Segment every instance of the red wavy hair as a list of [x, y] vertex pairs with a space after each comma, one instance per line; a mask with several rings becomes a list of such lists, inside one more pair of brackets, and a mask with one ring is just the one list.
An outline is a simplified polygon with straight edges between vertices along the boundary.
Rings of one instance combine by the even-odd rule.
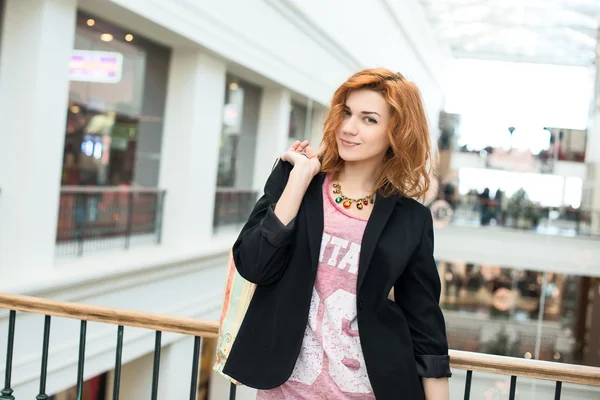
[[329, 112], [324, 125], [324, 132], [320, 154], [322, 164], [321, 171], [336, 176], [341, 170], [344, 162], [339, 155], [336, 140], [336, 133], [342, 122], [346, 100], [351, 90], [368, 89], [381, 93], [390, 106], [391, 116], [388, 131], [390, 146], [385, 157], [383, 169], [377, 183], [377, 189], [383, 191], [384, 195], [399, 194], [406, 197], [421, 198], [428, 190], [430, 183], [430, 173], [431, 143], [427, 120], [420, 93], [417, 87], [399, 74], [383, 68], [367, 69], [355, 74], [339, 87], [334, 94]]

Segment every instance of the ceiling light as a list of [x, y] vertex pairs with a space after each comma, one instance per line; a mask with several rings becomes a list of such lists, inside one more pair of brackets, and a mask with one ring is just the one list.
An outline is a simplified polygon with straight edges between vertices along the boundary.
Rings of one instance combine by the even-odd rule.
[[109, 42], [113, 40], [113, 35], [112, 35], [108, 33], [105, 33], [101, 35], [100, 38], [102, 41]]
[[76, 105], [73, 105], [70, 109], [70, 111], [74, 114], [76, 114], [80, 112], [80, 107]]
[[134, 38], [132, 34], [128, 34], [125, 36], [125, 40], [129, 42], [131, 42], [133, 39]]
[[95, 25], [95, 20], [93, 19], [88, 19], [87, 21], [87, 25], [91, 27]]
[[229, 89], [233, 91], [237, 90], [239, 86], [238, 85], [236, 82], [232, 82], [231, 84], [230, 82]]

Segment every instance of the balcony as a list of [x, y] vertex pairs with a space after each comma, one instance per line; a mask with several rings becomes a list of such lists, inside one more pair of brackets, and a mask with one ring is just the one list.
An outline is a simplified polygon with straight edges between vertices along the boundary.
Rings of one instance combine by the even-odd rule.
[[224, 229], [237, 229], [241, 228], [248, 218], [257, 200], [258, 193], [253, 191], [246, 191], [237, 189], [217, 188], [215, 194], [215, 206], [213, 220], [213, 229], [217, 232]]
[[[56, 257], [61, 258], [81, 257], [85, 254], [97, 253], [151, 244], [160, 244], [162, 237], [162, 221], [166, 191], [151, 188], [62, 186], [60, 194], [56, 243]], [[215, 205], [213, 221], [213, 228], [216, 233], [239, 230], [246, 221], [257, 199], [257, 193], [253, 191], [222, 188], [217, 188], [215, 195]]]
[[[5, 362], [5, 381], [0, 400], [12, 400], [20, 396], [12, 386], [15, 351], [15, 337], [23, 330], [31, 327], [31, 318], [44, 319], [41, 353], [41, 371], [39, 375], [39, 393], [36, 398], [40, 400], [49, 399], [47, 388], [50, 347], [51, 322], [55, 319], [65, 319], [79, 321], [79, 348], [77, 358], [76, 374], [73, 378], [77, 399], [82, 398], [84, 383], [86, 360], [94, 355], [86, 349], [87, 338], [98, 332], [88, 332], [88, 323], [93, 323], [97, 326], [112, 327], [115, 342], [114, 377], [111, 389], [112, 399], [118, 400], [121, 393], [121, 372], [123, 364], [124, 336], [137, 328], [154, 331], [153, 363], [150, 390], [152, 400], [171, 398], [171, 393], [164, 393], [159, 386], [161, 370], [161, 354], [163, 333], [172, 333], [193, 337], [192, 358], [189, 365], [188, 376], [189, 399], [194, 400], [198, 398], [198, 386], [200, 370], [200, 352], [203, 339], [216, 338], [219, 328], [216, 322], [136, 311], [50, 300], [25, 296], [0, 294], [0, 308], [8, 312]], [[454, 376], [451, 380], [451, 398], [478, 399], [506, 398], [511, 399], [531, 397], [531, 390], [542, 398], [547, 394], [554, 393], [554, 399], [572, 400], [597, 399], [600, 394], [600, 368], [589, 367], [513, 358], [460, 351], [450, 351]], [[229, 400], [238, 398], [236, 385], [229, 385]], [[501, 392], [502, 397], [497, 397], [497, 392]]]
[[431, 207], [439, 227], [450, 225], [461, 227], [476, 227], [535, 233], [545, 235], [568, 237], [581, 237], [595, 239], [600, 239], [600, 210], [586, 210], [567, 208], [542, 207], [534, 204], [511, 204], [509, 209], [503, 209], [492, 199], [488, 200], [485, 208], [481, 207], [475, 196], [463, 196], [456, 201], [452, 201], [453, 206], [444, 201], [434, 203]]
[[60, 195], [56, 244], [56, 257], [78, 257], [84, 254], [115, 249], [128, 249], [132, 246], [151, 243], [156, 244], [161, 242], [162, 215], [165, 196], [165, 190], [144, 188], [98, 187], [62, 186]]

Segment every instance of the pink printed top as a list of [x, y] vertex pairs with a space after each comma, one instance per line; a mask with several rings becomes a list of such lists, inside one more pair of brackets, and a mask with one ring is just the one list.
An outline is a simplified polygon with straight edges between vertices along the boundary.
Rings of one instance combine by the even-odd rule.
[[258, 391], [257, 400], [280, 400], [284, 399], [303, 400], [354, 400], [375, 399], [367, 373], [358, 333], [356, 299], [357, 277], [361, 244], [367, 220], [354, 217], [337, 206], [330, 194], [331, 178], [327, 177], [323, 184], [324, 230], [321, 245], [318, 269], [314, 286], [308, 320], [300, 353], [293, 371], [287, 382], [277, 388]]

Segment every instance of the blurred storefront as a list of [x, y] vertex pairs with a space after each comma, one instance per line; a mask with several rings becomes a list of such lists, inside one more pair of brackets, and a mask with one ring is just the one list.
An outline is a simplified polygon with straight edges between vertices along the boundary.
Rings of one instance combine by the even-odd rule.
[[248, 189], [252, 181], [255, 157], [260, 103], [261, 105], [262, 90], [261, 88], [235, 76], [228, 75], [226, 81], [222, 131], [219, 149], [219, 160], [217, 180], [217, 187], [222, 188]]
[[450, 345], [453, 349], [551, 361], [600, 366], [600, 360], [597, 356], [600, 318], [599, 293], [597, 293], [598, 280], [585, 276], [500, 267], [495, 265], [483, 265], [452, 261], [439, 261], [439, 269], [443, 288], [440, 302], [445, 312]]
[[147, 186], [157, 186], [170, 50], [146, 39], [135, 33], [117, 27], [94, 16], [78, 13], [74, 48], [70, 62], [70, 78], [69, 101], [63, 162], [62, 185], [116, 186], [137, 184]]

